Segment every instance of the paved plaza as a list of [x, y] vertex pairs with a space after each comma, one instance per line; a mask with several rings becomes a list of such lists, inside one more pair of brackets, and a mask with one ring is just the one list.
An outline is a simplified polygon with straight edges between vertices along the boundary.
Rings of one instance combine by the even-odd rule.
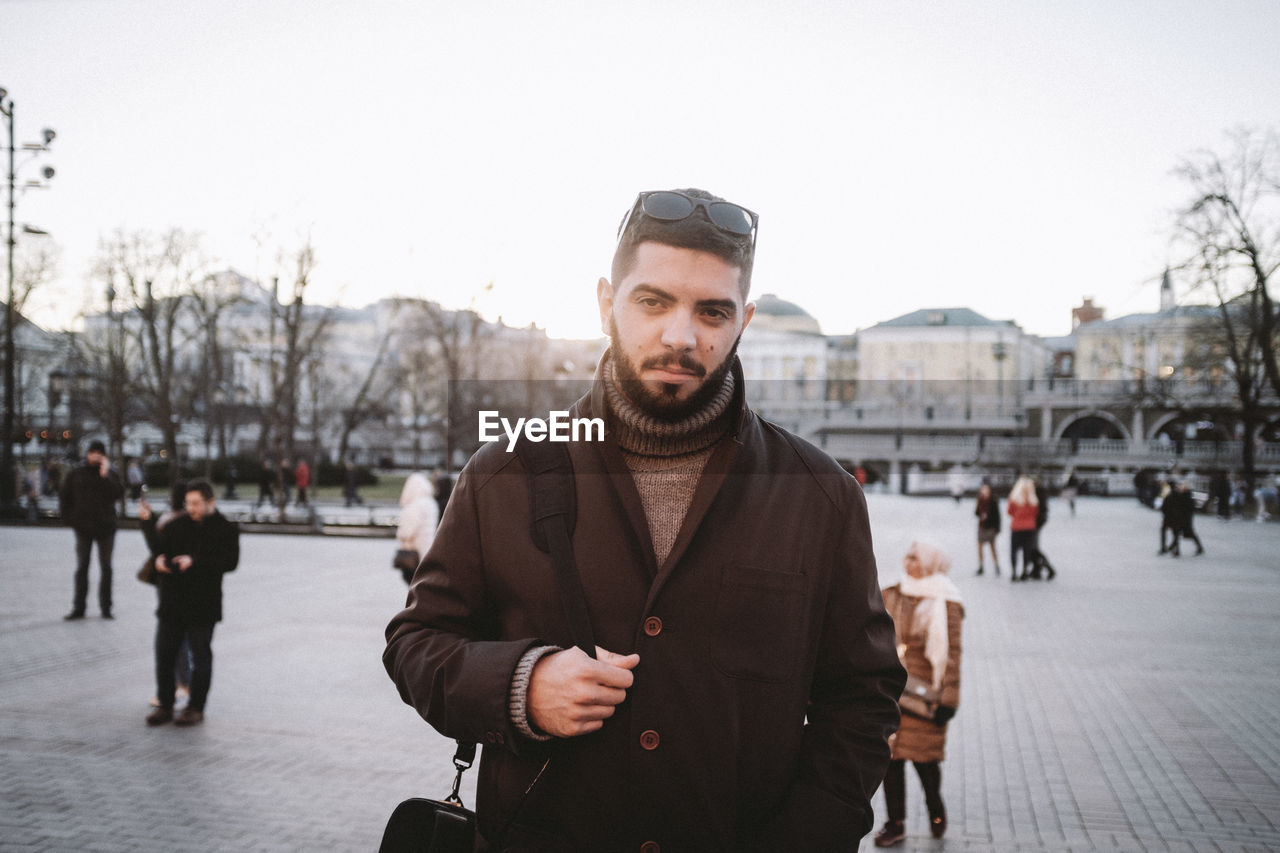
[[[403, 602], [404, 584], [390, 565], [394, 541], [328, 536], [244, 535], [240, 570], [225, 579], [226, 618], [214, 634], [215, 674], [205, 723], [190, 730], [143, 724], [154, 689], [151, 659], [155, 591], [132, 578], [145, 553], [141, 533], [121, 530], [116, 545], [116, 621], [97, 619], [90, 590], [90, 618], [75, 624], [61, 620], [71, 606], [73, 546], [70, 530], [0, 526], [0, 851], [372, 851], [394, 804], [407, 795], [443, 797], [451, 779], [452, 746], [400, 702], [380, 663], [383, 626]], [[1206, 556], [1157, 557], [1159, 515], [1127, 499], [1081, 499], [1075, 517], [1056, 499], [1042, 545], [1061, 573], [1053, 582], [1010, 584], [1007, 571], [976, 578], [972, 502], [872, 494], [869, 501], [882, 580], [898, 578], [901, 555], [913, 537], [929, 538], [953, 554], [953, 575], [966, 599], [962, 702], [951, 728], [942, 784], [952, 826], [943, 842], [930, 839], [918, 782], [908, 770], [908, 851], [1280, 851], [1280, 525], [1199, 517]], [[1001, 535], [1002, 565], [1007, 559], [1008, 531]], [[463, 798], [473, 804], [474, 770]]]

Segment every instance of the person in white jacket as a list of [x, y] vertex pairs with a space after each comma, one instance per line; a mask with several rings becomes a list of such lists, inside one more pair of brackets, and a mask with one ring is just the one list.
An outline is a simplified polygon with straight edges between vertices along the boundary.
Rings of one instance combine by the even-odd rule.
[[[435, 490], [429, 478], [422, 473], [414, 472], [407, 478], [399, 501], [402, 508], [397, 531], [398, 548], [417, 551], [419, 562], [425, 556], [434, 538], [438, 522], [438, 510], [435, 498]], [[415, 569], [401, 568], [406, 585], [412, 581]]]

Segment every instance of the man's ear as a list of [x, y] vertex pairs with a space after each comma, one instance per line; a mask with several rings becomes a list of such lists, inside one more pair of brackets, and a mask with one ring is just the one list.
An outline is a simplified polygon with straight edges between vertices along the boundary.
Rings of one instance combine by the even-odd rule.
[[743, 323], [739, 333], [745, 331], [754, 315], [756, 306], [755, 302], [749, 302], [744, 305], [743, 314]]
[[610, 332], [610, 321], [613, 309], [613, 287], [606, 278], [600, 277], [597, 286], [597, 297], [601, 323], [601, 330], [607, 336]]

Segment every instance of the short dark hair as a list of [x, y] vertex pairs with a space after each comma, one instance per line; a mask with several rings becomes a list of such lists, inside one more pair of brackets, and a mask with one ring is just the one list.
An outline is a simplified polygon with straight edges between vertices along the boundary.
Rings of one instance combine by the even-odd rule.
[[194, 478], [186, 484], [184, 495], [193, 492], [199, 492], [205, 501], [214, 500], [214, 490], [212, 485], [206, 478]]
[[[634, 264], [636, 252], [641, 243], [654, 242], [674, 247], [709, 252], [740, 269], [740, 289], [744, 302], [749, 292], [754, 256], [754, 246], [750, 236], [736, 236], [721, 229], [712, 223], [703, 207], [697, 207], [691, 215], [679, 221], [666, 221], [643, 215], [633, 206], [629, 220], [616, 248], [611, 268], [611, 283], [616, 286], [630, 271]], [[707, 191], [694, 188], [676, 190], [689, 197], [713, 202], [726, 200]]]

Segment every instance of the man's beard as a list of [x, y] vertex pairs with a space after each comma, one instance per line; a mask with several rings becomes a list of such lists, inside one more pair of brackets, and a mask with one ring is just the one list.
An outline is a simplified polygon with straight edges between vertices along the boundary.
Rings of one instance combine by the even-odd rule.
[[[610, 338], [615, 380], [622, 393], [645, 414], [666, 422], [678, 422], [707, 406], [723, 386], [725, 378], [731, 369], [741, 336], [737, 337], [721, 364], [707, 376], [705, 368], [685, 353], [664, 357], [653, 357], [645, 360], [638, 368], [629, 361], [622, 348], [616, 322], [610, 318]], [[706, 377], [698, 389], [686, 400], [677, 399], [680, 385], [663, 383], [659, 392], [649, 390], [639, 376], [644, 370], [673, 367], [693, 372], [699, 378]]]

